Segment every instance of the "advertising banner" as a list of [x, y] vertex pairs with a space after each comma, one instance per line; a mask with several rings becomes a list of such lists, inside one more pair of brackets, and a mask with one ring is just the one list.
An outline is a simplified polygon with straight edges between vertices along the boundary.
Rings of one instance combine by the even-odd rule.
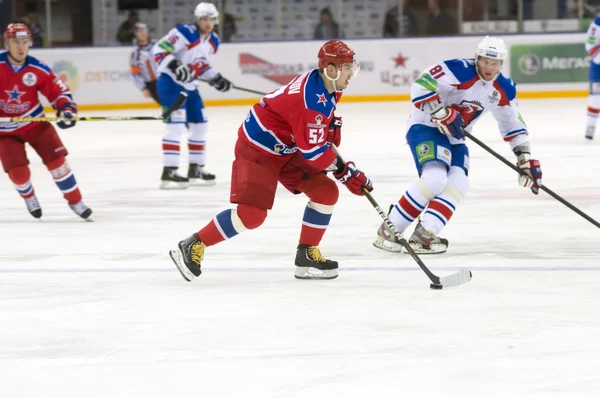
[[578, 43], [550, 44], [534, 44], [512, 45], [510, 49], [511, 71], [511, 78], [517, 83], [552, 83], [585, 82], [588, 80], [588, 73], [590, 60], [584, 48], [584, 43]]

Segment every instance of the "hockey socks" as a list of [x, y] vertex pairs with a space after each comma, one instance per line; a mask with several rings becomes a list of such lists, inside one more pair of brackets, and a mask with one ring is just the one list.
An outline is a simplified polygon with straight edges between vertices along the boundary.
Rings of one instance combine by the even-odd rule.
[[334, 205], [325, 205], [309, 201], [305, 209], [304, 216], [303, 216], [301, 233], [299, 243], [311, 246], [318, 246], [329, 224], [334, 209]]

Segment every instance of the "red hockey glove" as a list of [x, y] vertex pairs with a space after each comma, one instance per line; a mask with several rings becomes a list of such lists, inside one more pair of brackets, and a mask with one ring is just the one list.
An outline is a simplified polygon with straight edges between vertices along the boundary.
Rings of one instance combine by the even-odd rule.
[[438, 127], [441, 133], [447, 136], [451, 136], [457, 139], [464, 139], [464, 135], [463, 128], [466, 126], [461, 114], [455, 109], [451, 107], [445, 107], [446, 114], [445, 116], [439, 116], [438, 113], [442, 113], [440, 114], [443, 115], [444, 108], [432, 115], [432, 120]]
[[334, 177], [347, 187], [349, 191], [356, 195], [360, 196], [364, 195], [363, 188], [369, 192], [373, 190], [372, 184], [369, 178], [361, 171], [356, 168], [354, 162], [350, 161], [344, 164], [344, 168], [338, 173], [334, 173]]
[[333, 144], [338, 148], [341, 142], [341, 137], [342, 117], [335, 117], [330, 121], [328, 132], [327, 141]]
[[539, 192], [539, 188], [542, 187], [542, 173], [541, 166], [539, 161], [531, 158], [529, 154], [525, 153], [518, 156], [518, 162], [517, 164], [522, 171], [524, 171], [525, 175], [519, 175], [519, 185], [524, 186], [522, 187], [530, 188], [533, 193], [537, 195]]

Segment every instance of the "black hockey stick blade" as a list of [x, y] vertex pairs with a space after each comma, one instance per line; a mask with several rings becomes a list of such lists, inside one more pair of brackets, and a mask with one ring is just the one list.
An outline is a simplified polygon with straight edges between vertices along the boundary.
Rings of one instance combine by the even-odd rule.
[[[600, 223], [560, 196], [553, 191], [549, 188], [544, 185], [539, 189], [545, 192], [564, 205], [591, 223], [598, 228], [600, 228]], [[471, 140], [502, 162], [521, 175], [526, 175], [517, 165], [512, 163], [508, 160], [496, 152], [484, 143], [465, 130], [463, 130], [465, 136]]]
[[162, 114], [162, 119], [166, 120], [167, 119], [169, 118], [172, 113], [181, 108], [181, 107], [185, 101], [187, 99], [188, 95], [185, 91], [182, 91], [177, 98], [173, 105]]

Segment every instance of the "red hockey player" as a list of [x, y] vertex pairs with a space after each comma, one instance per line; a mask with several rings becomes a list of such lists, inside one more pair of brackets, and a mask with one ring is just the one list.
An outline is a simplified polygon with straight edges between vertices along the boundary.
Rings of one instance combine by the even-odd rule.
[[[8, 24], [4, 34], [6, 52], [0, 53], [0, 117], [44, 117], [43, 108], [38, 99], [38, 92], [45, 96], [63, 119], [57, 122], [58, 127], [64, 129], [74, 127], [77, 110], [69, 89], [60, 79], [56, 77], [48, 66], [28, 54], [31, 43], [31, 34], [26, 25], [19, 23]], [[29, 143], [38, 154], [52, 175], [56, 184], [62, 192], [70, 207], [75, 213], [86, 220], [93, 211], [85, 205], [73, 174], [65, 158], [68, 153], [52, 124], [48, 122], [0, 122], [0, 158], [3, 167], [19, 193], [25, 201], [28, 210], [33, 217], [40, 218], [42, 211], [32, 186], [25, 148], [25, 143]]]
[[334, 176], [354, 194], [363, 196], [363, 189], [372, 190], [371, 181], [351, 162], [343, 162], [336, 154], [329, 144], [340, 144], [341, 118], [334, 117], [334, 111], [344, 89], [359, 70], [354, 51], [341, 41], [333, 40], [324, 44], [318, 54], [318, 67], [295, 78], [288, 84], [265, 96], [251, 108], [245, 120], [239, 128], [232, 171], [230, 202], [238, 204], [236, 208], [223, 211], [198, 232], [179, 242], [178, 248], [170, 252], [171, 257], [185, 279], [189, 281], [201, 274], [201, 264], [205, 248], [234, 237], [246, 229], [256, 229], [266, 220], [268, 210], [272, 208], [278, 182], [294, 194], [304, 193], [309, 199], [304, 213], [295, 262], [296, 268], [295, 277], [299, 279], [332, 279], [338, 276], [338, 262], [323, 258], [318, 247], [330, 221], [339, 193], [336, 183], [326, 175], [326, 171], [332, 171]]

